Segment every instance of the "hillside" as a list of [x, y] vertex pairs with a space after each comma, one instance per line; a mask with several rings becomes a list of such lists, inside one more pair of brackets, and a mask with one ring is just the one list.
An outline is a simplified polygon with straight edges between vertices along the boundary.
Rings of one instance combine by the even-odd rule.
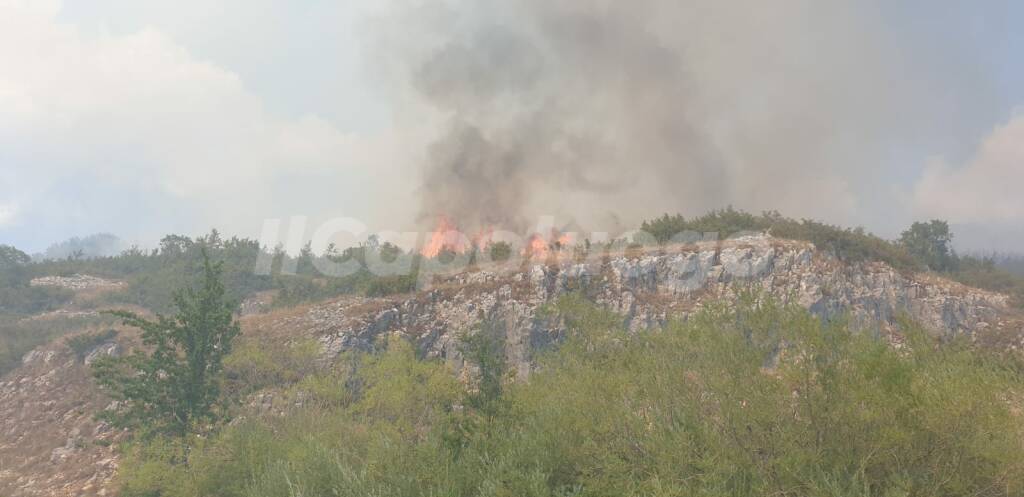
[[[405, 336], [425, 358], [440, 358], [465, 376], [474, 370], [465, 368], [461, 334], [485, 325], [500, 338], [503, 354], [517, 378], [528, 377], [540, 353], [565, 338], [567, 324], [561, 316], [546, 311], [547, 305], [568, 294], [582, 295], [619, 316], [623, 326], [634, 332], [663, 326], [672, 320], [684, 320], [712, 303], [735, 302], [739, 294], [751, 291], [798, 305], [827, 321], [849, 316], [854, 327], [899, 343], [898, 321], [904, 316], [920, 323], [935, 337], [966, 337], [976, 342], [1011, 350], [1021, 346], [1022, 320], [1005, 295], [971, 288], [930, 274], [901, 272], [881, 262], [845, 263], [805, 242], [755, 236], [726, 241], [673, 246], [651, 251], [631, 250], [589, 261], [575, 260], [566, 253], [519, 269], [486, 267], [437, 279], [433, 287], [414, 294], [379, 298], [348, 296], [314, 304], [254, 313], [242, 318], [245, 342], [257, 347], [279, 347], [315, 340], [321, 350], [319, 362], [328, 362], [346, 350], [374, 350], [385, 336]], [[119, 353], [132, 347], [130, 333], [102, 340], [76, 355], [62, 339], [27, 353], [19, 367], [1, 378], [0, 495], [104, 495], [118, 460], [112, 444], [119, 436], [91, 418], [105, 404], [88, 377], [85, 361], [102, 353]], [[275, 388], [251, 398], [273, 406]], [[91, 280], [80, 276], [72, 282]]]
[[[634, 331], [664, 325], [669, 319], [684, 319], [707, 303], [735, 299], [737, 292], [749, 289], [766, 293], [783, 302], [794, 302], [827, 320], [848, 314], [858, 326], [873, 332], [887, 332], [903, 315], [923, 324], [934, 334], [948, 337], [963, 335], [979, 341], [1015, 340], [1021, 330], [1017, 311], [1009, 306], [1007, 295], [976, 289], [927, 273], [902, 273], [881, 262], [845, 263], [807, 243], [757, 236], [719, 242], [708, 242], [648, 252], [632, 251], [593, 261], [578, 262], [568, 257], [513, 270], [480, 269], [440, 280], [434, 288], [407, 298], [345, 299], [314, 306], [268, 323], [268, 328], [305, 330], [320, 340], [331, 354], [350, 348], [368, 349], [381, 334], [398, 333], [412, 338], [428, 356], [446, 358], [457, 354], [456, 335], [485, 321], [499, 323], [506, 338], [506, 353], [523, 373], [528, 370], [531, 352], [539, 345], [553, 342], [560, 334], [558, 322], [537, 317], [537, 308], [563, 295], [578, 292], [622, 316], [625, 326]], [[1018, 346], [1019, 341], [1003, 345]]]

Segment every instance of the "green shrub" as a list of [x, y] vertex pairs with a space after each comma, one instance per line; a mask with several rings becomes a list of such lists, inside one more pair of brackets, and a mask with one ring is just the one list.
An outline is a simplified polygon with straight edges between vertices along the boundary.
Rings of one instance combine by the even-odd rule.
[[[747, 297], [736, 307], [712, 306], [685, 323], [674, 323], [657, 332], [628, 333], [618, 317], [577, 298], [566, 298], [549, 311], [561, 316], [569, 329], [566, 343], [544, 355], [530, 381], [494, 389], [508, 407], [477, 418], [468, 430], [465, 419], [486, 407], [469, 401], [477, 390], [460, 386], [443, 364], [417, 359], [411, 344], [394, 338], [385, 353], [359, 357], [350, 377], [324, 378], [320, 387], [352, 396], [338, 402], [312, 404], [279, 417], [253, 418], [229, 427], [168, 470], [142, 472], [146, 475], [172, 474], [179, 478], [165, 495], [273, 496], [290, 495], [464, 496], [475, 495], [531, 496], [682, 495], [779, 496], [1020, 495], [1024, 490], [1024, 434], [1019, 411], [1024, 389], [1019, 367], [958, 341], [940, 344], [912, 324], [903, 324], [904, 344], [899, 349], [839, 322], [823, 323], [803, 310]], [[120, 477], [126, 483], [139, 481], [139, 463], [124, 465]]]
[[319, 344], [313, 340], [302, 340], [283, 346], [269, 347], [253, 340], [247, 340], [237, 347], [224, 359], [224, 376], [227, 384], [224, 390], [239, 398], [264, 388], [289, 386], [316, 372], [320, 349]]
[[319, 277], [304, 275], [282, 275], [275, 278], [275, 285], [280, 289], [273, 302], [274, 307], [286, 307], [346, 295], [361, 295], [369, 297], [380, 297], [411, 292], [415, 290], [416, 275], [376, 275], [367, 270], [363, 269], [351, 275], [339, 277]]
[[491, 260], [497, 262], [503, 262], [509, 260], [512, 255], [512, 247], [508, 242], [500, 241], [489, 245], [488, 249]]
[[747, 232], [767, 232], [776, 237], [811, 242], [820, 250], [826, 251], [847, 262], [878, 261], [885, 262], [899, 270], [921, 270], [927, 267], [923, 261], [917, 259], [901, 245], [882, 239], [859, 228], [854, 229], [842, 228], [811, 220], [799, 221], [784, 217], [777, 212], [767, 212], [757, 215], [729, 208], [712, 212], [689, 220], [680, 215], [662, 217], [642, 223], [641, 230], [651, 234], [661, 243], [672, 241], [696, 241], [695, 234], [711, 234], [718, 239], [723, 239]]
[[187, 468], [183, 463], [187, 459], [188, 449], [181, 440], [156, 437], [143, 444], [128, 445], [122, 450], [119, 471], [120, 495], [124, 497], [168, 497], [193, 495], [194, 489], [188, 485]]
[[956, 269], [950, 274], [953, 279], [966, 285], [1007, 294], [1011, 297], [1011, 304], [1019, 308], [1024, 308], [1024, 276], [1009, 271], [998, 266], [992, 257], [960, 256], [957, 261]]
[[19, 286], [0, 287], [0, 313], [8, 313], [26, 316], [55, 310], [67, 303], [73, 298], [74, 292], [63, 288], [23, 285]]

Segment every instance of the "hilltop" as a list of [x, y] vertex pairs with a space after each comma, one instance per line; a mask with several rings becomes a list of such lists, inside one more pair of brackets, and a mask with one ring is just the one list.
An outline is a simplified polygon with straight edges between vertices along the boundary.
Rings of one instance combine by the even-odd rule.
[[[307, 273], [311, 261], [296, 260], [298, 275], [252, 273], [260, 248], [245, 240], [221, 241], [216, 235], [196, 240], [169, 237], [159, 251], [80, 261], [52, 261], [31, 266], [11, 290], [46, 299], [5, 317], [6, 348], [18, 356], [7, 363], [0, 389], [0, 495], [109, 495], [123, 454], [117, 449], [128, 435], [93, 419], [99, 410], [111, 407], [89, 377], [89, 364], [98, 357], [122, 354], [139, 346], [136, 334], [99, 311], [116, 308], [148, 313], [161, 310], [169, 283], [154, 279], [166, 274], [174, 281], [187, 281], [191, 257], [203, 246], [228, 262], [228, 291], [241, 299], [242, 344], [228, 362], [228, 389], [249, 416], [282, 415], [309, 403], [308, 395], [293, 390], [343, 363], [354, 353], [379, 353], [391, 339], [409, 343], [418, 358], [443, 364], [466, 383], [481, 374], [476, 358], [466, 357], [466, 337], [485, 329], [508, 368], [508, 376], [521, 382], [535, 372], [541, 358], [567, 339], [574, 324], [553, 305], [573, 295], [610, 312], [619, 327], [632, 333], [668, 328], [721, 306], [731, 307], [750, 298], [803, 308], [824, 323], [845, 323], [851, 329], [899, 348], [906, 340], [906, 323], [918, 323], [931, 337], [942, 342], [965, 341], [1006, 355], [1024, 347], [1024, 318], [1015, 296], [954, 281], [962, 274], [934, 270], [897, 246], [854, 230], [841, 230], [766, 216], [757, 219], [725, 210], [691, 222], [670, 217], [646, 226], [664, 243], [648, 246], [628, 242], [586, 252], [568, 247], [548, 252], [543, 260], [526, 260], [512, 264], [499, 261], [439, 272], [423, 288], [412, 290], [415, 278], [376, 277], [366, 272], [327, 282]], [[733, 235], [750, 227], [762, 231], [718, 240], [676, 242], [660, 236], [664, 223]], [[364, 257], [367, 246], [346, 251], [346, 257]], [[288, 256], [278, 253], [275, 265], [280, 267]]]

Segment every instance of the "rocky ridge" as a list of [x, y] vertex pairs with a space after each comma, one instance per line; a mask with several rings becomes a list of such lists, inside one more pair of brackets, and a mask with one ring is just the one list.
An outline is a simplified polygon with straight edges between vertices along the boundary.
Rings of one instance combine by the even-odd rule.
[[965, 286], [927, 274], [904, 274], [883, 263], [869, 262], [847, 264], [807, 243], [758, 236], [675, 247], [655, 251], [612, 254], [594, 260], [578, 261], [567, 257], [521, 268], [476, 270], [441, 278], [432, 289], [400, 299], [342, 299], [309, 308], [304, 315], [290, 317], [282, 326], [303, 328], [319, 339], [330, 356], [347, 349], [370, 349], [382, 334], [399, 334], [411, 338], [428, 357], [443, 357], [461, 366], [457, 337], [487, 320], [504, 335], [506, 356], [521, 374], [528, 374], [535, 350], [556, 341], [563, 331], [559, 320], [538, 315], [537, 308], [567, 293], [581, 291], [598, 303], [622, 315], [625, 325], [632, 330], [656, 327], [671, 319], [683, 319], [709, 302], [734, 298], [738, 290], [749, 288], [770, 294], [782, 302], [794, 302], [825, 319], [848, 313], [858, 326], [878, 331], [889, 330], [901, 314], [921, 322], [931, 332], [942, 336], [965, 335], [975, 340], [995, 331], [1012, 334], [1015, 341], [1007, 346], [1019, 347], [1021, 325], [1009, 308], [1007, 296]]

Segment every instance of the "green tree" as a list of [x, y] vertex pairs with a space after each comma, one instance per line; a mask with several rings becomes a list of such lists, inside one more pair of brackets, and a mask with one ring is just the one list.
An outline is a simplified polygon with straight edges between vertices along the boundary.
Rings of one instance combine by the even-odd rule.
[[909, 253], [923, 262], [931, 269], [937, 271], [950, 271], [956, 268], [956, 256], [951, 247], [953, 236], [946, 221], [938, 220], [933, 220], [929, 222], [916, 222], [907, 230], [901, 234], [900, 243]]
[[231, 351], [232, 342], [241, 331], [233, 316], [233, 307], [225, 300], [225, 290], [221, 281], [222, 263], [213, 263], [203, 250], [204, 272], [202, 284], [196, 289], [191, 288], [174, 293], [174, 301], [177, 312], [173, 318], [158, 314], [156, 320], [149, 320], [130, 312], [114, 312], [125, 324], [140, 329], [146, 349], [121, 358], [110, 358], [94, 363], [93, 374], [100, 385], [122, 404], [119, 408], [102, 412], [101, 417], [118, 426], [182, 436], [194, 431], [200, 423], [214, 421], [221, 403], [219, 384], [223, 358]]
[[498, 262], [508, 261], [512, 254], [512, 247], [508, 242], [498, 241], [489, 246], [491, 260]]
[[10, 245], [0, 245], [0, 267], [4, 267], [28, 264], [32, 259], [24, 252]]
[[31, 261], [30, 256], [15, 247], [7, 245], [0, 245], [0, 287], [5, 287], [14, 286], [23, 282], [26, 273], [25, 268]]
[[492, 321], [487, 320], [482, 323], [475, 332], [463, 335], [460, 346], [460, 351], [467, 362], [478, 369], [478, 375], [475, 386], [468, 395], [466, 401], [467, 406], [475, 410], [486, 418], [491, 419], [500, 414], [504, 407], [503, 396], [506, 377], [508, 369], [501, 332]]

